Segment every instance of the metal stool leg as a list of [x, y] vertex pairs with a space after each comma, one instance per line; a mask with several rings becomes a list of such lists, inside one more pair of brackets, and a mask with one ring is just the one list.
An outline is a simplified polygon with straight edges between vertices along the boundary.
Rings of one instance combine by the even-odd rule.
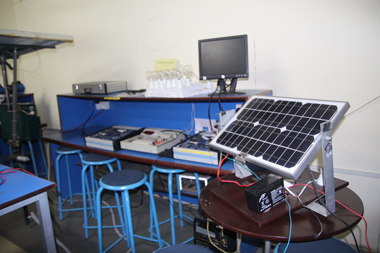
[[[65, 150], [60, 149], [66, 147], [59, 147], [56, 152], [57, 156], [55, 162], [55, 174], [57, 186], [58, 194], [58, 203], [59, 207], [58, 209], [60, 216], [61, 221], [63, 218], [63, 212], [70, 211], [82, 211], [82, 208], [73, 208], [63, 209], [63, 206], [68, 198], [70, 198], [70, 204], [72, 205], [74, 204], [73, 199], [74, 194], [72, 189], [71, 172], [70, 164], [69, 159], [70, 155], [74, 155], [76, 154], [81, 158], [82, 156], [80, 152], [82, 151], [78, 150], [72, 149], [69, 148]], [[62, 199], [61, 172], [60, 164], [62, 156], [64, 159], [66, 168], [66, 172], [67, 180], [68, 184], [69, 196], [65, 198], [64, 196]]]
[[179, 188], [179, 175], [177, 172], [176, 177], [177, 191], [179, 210], [179, 214], [181, 227], [183, 227], [183, 216], [182, 205], [182, 201], [181, 190]]
[[37, 141], [39, 142], [39, 145], [41, 152], [42, 159], [46, 169], [46, 175], [48, 175], [48, 167], [47, 165], [45, 153], [43, 147], [42, 142], [41, 140]]
[[64, 219], [63, 218], [62, 204], [61, 189], [60, 175], [59, 170], [60, 172], [59, 166], [59, 162], [60, 158], [64, 155], [60, 154], [57, 156], [56, 163], [56, 167], [55, 165], [56, 171], [55, 170], [57, 184], [58, 198], [59, 210], [60, 220]]
[[[97, 192], [97, 199], [96, 203], [97, 203], [96, 207], [97, 211], [97, 217], [98, 235], [98, 239], [99, 251], [100, 253], [103, 252], [102, 235], [102, 228], [101, 211], [100, 203], [101, 201], [101, 194], [104, 188], [102, 187], [100, 187]], [[85, 219], [86, 221], [86, 216], [85, 215]], [[87, 239], [87, 234], [86, 237]], [[88, 222], [84, 222], [86, 223]]]
[[130, 246], [132, 250], [132, 253], [134, 253], [136, 252], [135, 247], [134, 235], [133, 228], [132, 217], [130, 205], [129, 192], [127, 191], [122, 191], [122, 196], [124, 208], [124, 216], [125, 216], [124, 220], [126, 225], [126, 229], [128, 230], [129, 236], [129, 240]]
[[[102, 177], [99, 182], [100, 187], [96, 196], [96, 216], [98, 220], [97, 222], [99, 246], [99, 252], [106, 252], [112, 248], [124, 238], [127, 238], [127, 246], [131, 247], [131, 252], [136, 252], [136, 248], [135, 238], [142, 239], [158, 243], [160, 249], [163, 245], [163, 241], [161, 238], [155, 205], [152, 187], [147, 180], [146, 174], [142, 172], [133, 170], [121, 170], [110, 173]], [[118, 199], [116, 192], [120, 191], [122, 200], [123, 208], [120, 208], [120, 202], [117, 201], [121, 225], [123, 228], [123, 236], [121, 237], [109, 247], [103, 251], [102, 234], [102, 228], [111, 228], [109, 226], [102, 225], [101, 218], [101, 192], [104, 189], [110, 190], [115, 192], [115, 197]], [[129, 190], [137, 188], [145, 184], [148, 189], [150, 200], [150, 209], [152, 213], [152, 218], [155, 225], [151, 226], [156, 228], [154, 235], [158, 239], [153, 239], [143, 236], [134, 234]], [[151, 233], [154, 233], [152, 230]]]
[[39, 177], [37, 167], [34, 155], [34, 152], [31, 141], [27, 141], [30, 151], [30, 153], [32, 160], [33, 165], [35, 174], [38, 178], [38, 175]]
[[[152, 164], [152, 169], [150, 173], [150, 183], [153, 188], [153, 177], [155, 172], [164, 173], [168, 174], [168, 189], [169, 199], [170, 207], [169, 205], [170, 215], [170, 219], [160, 222], [159, 225], [161, 225], [169, 221], [171, 222], [172, 245], [176, 245], [175, 224], [175, 218], [179, 217], [181, 226], [182, 227], [184, 226], [183, 219], [185, 218], [191, 221], [194, 220], [183, 213], [182, 202], [182, 196], [181, 191], [179, 187], [179, 174], [185, 172], [184, 170], [172, 168], [161, 167], [157, 167]], [[177, 175], [176, 176], [177, 188], [177, 194], [179, 209], [179, 215], [174, 214], [173, 187], [173, 174]], [[198, 173], [194, 173], [196, 181], [197, 193], [198, 200], [199, 199], [201, 188], [200, 190], [199, 178]], [[153, 231], [154, 227], [152, 221], [152, 217], [153, 213], [150, 209], [150, 215], [151, 219], [150, 226], [150, 231]], [[181, 243], [186, 243], [194, 239], [191, 238]], [[163, 243], [167, 244], [166, 242]]]
[[172, 173], [169, 173], [168, 176], [168, 190], [169, 194], [170, 212], [171, 232], [172, 236], [172, 245], [176, 245], [175, 228], [174, 206], [173, 199], [172, 181]]
[[73, 197], [71, 183], [71, 175], [69, 161], [69, 156], [67, 155], [65, 155], [66, 165], [67, 174], [69, 187], [69, 191], [70, 201], [71, 205], [73, 205]]
[[[152, 210], [154, 223], [156, 224], [156, 235], [160, 249], [163, 245], [163, 241], [161, 240], [161, 236], [159, 228], [159, 225], [157, 215], [154, 198], [153, 191], [153, 187], [147, 182], [145, 182], [145, 184], [148, 189], [150, 200], [150, 210]], [[153, 229], [152, 232], [153, 234]]]

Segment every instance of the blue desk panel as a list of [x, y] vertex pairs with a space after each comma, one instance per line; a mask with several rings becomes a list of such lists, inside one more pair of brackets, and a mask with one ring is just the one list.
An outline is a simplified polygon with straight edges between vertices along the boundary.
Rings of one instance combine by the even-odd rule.
[[[208, 174], [216, 174], [218, 166], [158, 156], [154, 154], [127, 150], [120, 150], [115, 152], [93, 148], [85, 147], [84, 136], [114, 125], [122, 125], [135, 127], [175, 129], [182, 130], [188, 129], [192, 121], [192, 114], [197, 118], [209, 119], [209, 112], [211, 119], [217, 120], [221, 105], [223, 110], [236, 109], [236, 105], [243, 105], [251, 95], [272, 95], [272, 90], [247, 90], [245, 95], [223, 97], [219, 99], [216, 95], [210, 101], [210, 97], [206, 94], [185, 98], [147, 98], [142, 95], [127, 97], [112, 97], [112, 94], [106, 95], [93, 95], [69, 94], [57, 95], [62, 133], [45, 135], [42, 139], [51, 143], [51, 150], [54, 163], [57, 156], [55, 150], [61, 145], [80, 149], [86, 152], [92, 152], [135, 162], [165, 166]], [[70, 165], [73, 184], [73, 191], [77, 193], [81, 191], [81, 183], [80, 174], [81, 168], [79, 158], [73, 155]], [[101, 111], [95, 109], [95, 102], [109, 101], [110, 110]], [[233, 169], [233, 163], [229, 161], [221, 167], [221, 175], [230, 173]], [[62, 187], [63, 196], [67, 195], [67, 187], [64, 181], [66, 177], [66, 171], [61, 169]], [[65, 166], [63, 158], [60, 165]]]

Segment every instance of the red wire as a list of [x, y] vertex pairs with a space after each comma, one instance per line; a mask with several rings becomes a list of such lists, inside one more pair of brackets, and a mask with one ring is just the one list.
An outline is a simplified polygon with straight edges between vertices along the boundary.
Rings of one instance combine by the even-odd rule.
[[254, 184], [256, 183], [254, 182], [252, 183], [247, 185], [243, 185], [235, 181], [229, 180], [224, 180], [220, 179], [219, 173], [221, 166], [225, 159], [227, 159], [228, 155], [228, 153], [222, 160], [219, 165], [217, 172], [217, 179], [218, 177], [219, 181], [229, 183], [233, 183], [239, 185], [241, 187], [248, 187]]
[[[351, 212], [355, 214], [361, 218], [365, 223], [365, 236], [367, 245], [369, 252], [370, 253], [371, 253], [371, 251], [368, 240], [367, 234], [367, 230], [368, 226], [366, 221], [364, 217], [351, 209], [346, 206], [336, 199], [335, 200], [335, 201]], [[306, 184], [299, 183], [301, 184], [296, 184], [292, 186], [291, 186], [287, 188], [291, 188], [297, 186], [306, 186], [314, 190], [315, 189], [311, 186]], [[317, 191], [323, 194], [325, 193], [317, 189]]]
[[4, 183], [6, 181], [6, 177], [5, 177], [1, 175], [0, 176], [0, 177], [2, 181], [1, 180], [0, 185]]
[[[0, 174], [4, 174], [15, 173], [16, 171], [15, 169], [9, 168], [10, 169], [5, 169], [0, 171]], [[0, 185], [4, 183], [6, 181], [6, 177], [2, 175], [0, 175], [0, 177], [2, 181], [1, 180]]]

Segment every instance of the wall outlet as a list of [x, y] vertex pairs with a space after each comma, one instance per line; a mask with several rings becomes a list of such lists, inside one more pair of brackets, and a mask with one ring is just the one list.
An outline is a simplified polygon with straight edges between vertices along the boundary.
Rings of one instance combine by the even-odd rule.
[[96, 103], [96, 110], [108, 110], [110, 109], [110, 105], [108, 101], [101, 101], [103, 102]]

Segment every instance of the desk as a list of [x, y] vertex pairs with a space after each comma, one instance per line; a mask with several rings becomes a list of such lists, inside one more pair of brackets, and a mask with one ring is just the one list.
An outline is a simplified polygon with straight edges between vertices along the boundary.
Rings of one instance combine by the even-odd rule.
[[[30, 204], [34, 202], [36, 203], [40, 226], [45, 252], [56, 252], [55, 240], [54, 236], [46, 191], [56, 187], [55, 183], [30, 175], [20, 171], [14, 172], [16, 173], [5, 174], [6, 180], [0, 187], [0, 215], [6, 214], [12, 211]], [[7, 167], [0, 165], [0, 170], [7, 169]]]
[[[84, 136], [81, 136], [81, 129], [73, 130], [85, 122], [93, 111], [94, 103], [100, 101], [108, 101], [110, 106], [110, 110], [98, 111], [94, 111], [93, 115], [98, 115], [87, 123], [85, 129], [87, 135], [114, 125], [122, 125], [136, 127], [150, 127], [181, 130], [188, 129], [192, 121], [192, 111], [196, 118], [208, 119], [208, 111], [210, 106], [210, 114], [212, 119], [217, 119], [220, 111], [219, 104], [219, 97], [213, 96], [210, 102], [210, 97], [205, 94], [186, 98], [152, 98], [139, 95], [128, 97], [117, 97], [117, 94], [97, 95], [69, 94], [57, 95], [62, 133], [45, 134], [41, 139], [50, 143], [53, 162], [56, 158], [56, 150], [60, 145], [80, 149], [86, 152], [96, 153], [104, 155], [118, 158], [122, 160], [181, 169], [207, 174], [216, 174], [218, 167], [206, 164], [163, 157], [153, 154], [128, 150], [121, 150], [114, 152], [85, 146]], [[236, 105], [242, 105], [253, 95], [272, 95], [272, 90], [245, 90], [246, 94], [237, 96], [226, 96], [220, 97], [220, 102], [224, 110], [236, 109]], [[78, 167], [79, 159], [74, 158], [70, 163], [73, 187], [73, 192], [81, 192], [80, 171]], [[232, 173], [233, 166], [231, 162], [221, 167], [221, 175]], [[65, 183], [63, 182], [62, 194], [65, 196], [68, 191]], [[66, 178], [66, 172], [62, 170], [62, 179]]]
[[[287, 242], [289, 234], [290, 222], [288, 214], [266, 225], [260, 227], [258, 224], [240, 213], [215, 196], [211, 191], [216, 189], [226, 183], [222, 183], [216, 179], [207, 185], [202, 191], [200, 195], [200, 204], [204, 212], [211, 220], [229, 230], [255, 238], [260, 238], [269, 241], [269, 240]], [[321, 228], [319, 222], [309, 210], [302, 208], [292, 212], [291, 216], [293, 225], [291, 237], [291, 242], [300, 241], [309, 241], [314, 240], [313, 234], [318, 234]], [[346, 187], [336, 191], [336, 198], [348, 207], [362, 215], [364, 211], [362, 200], [353, 191]], [[319, 239], [327, 238], [341, 233], [349, 229], [344, 224], [333, 216], [324, 217], [317, 214], [323, 226], [323, 232]], [[347, 223], [350, 227], [354, 226], [362, 219], [338, 204], [337, 203], [335, 213]], [[226, 175], [231, 180], [233, 175]], [[268, 252], [268, 246], [266, 243], [266, 252]]]
[[[213, 96], [211, 100], [207, 94], [184, 98], [152, 98], [141, 95], [137, 95], [129, 97], [117, 97], [118, 93], [115, 94], [99, 95], [67, 94], [57, 95], [62, 133], [42, 136], [42, 140], [52, 143], [80, 149], [87, 152], [92, 152], [131, 161], [200, 172], [200, 173], [215, 174], [218, 166], [208, 166], [207, 164], [187, 162], [180, 160], [162, 158], [154, 154], [124, 150], [114, 152], [93, 148], [86, 147], [84, 141], [84, 137], [80, 135], [80, 130], [68, 131], [76, 128], [85, 122], [93, 110], [95, 102], [104, 101], [109, 101], [110, 110], [96, 111], [92, 114], [99, 114], [86, 124], [86, 135], [114, 125], [122, 125], [136, 127], [150, 127], [181, 130], [188, 129], [192, 121], [192, 112], [194, 112], [196, 118], [201, 118], [208, 119], [208, 111], [210, 110], [211, 118], [216, 120], [220, 111], [218, 96]], [[220, 97], [220, 103], [224, 110], [236, 109], [236, 105], [243, 104], [253, 95], [272, 95], [272, 90], [244, 90], [246, 94], [235, 96], [224, 96]], [[221, 175], [230, 173], [230, 169], [222, 167]], [[55, 159], [55, 149], [57, 145], [52, 148], [53, 159]]]

